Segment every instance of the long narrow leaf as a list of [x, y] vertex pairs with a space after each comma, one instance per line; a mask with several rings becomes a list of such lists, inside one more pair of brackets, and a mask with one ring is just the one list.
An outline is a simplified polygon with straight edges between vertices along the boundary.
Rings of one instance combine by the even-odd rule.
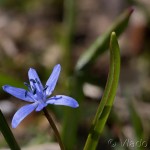
[[110, 69], [109, 73], [105, 90], [101, 101], [96, 114], [89, 134], [85, 145], [84, 150], [95, 150], [99, 140], [100, 135], [103, 129], [110, 112], [116, 93], [118, 85], [119, 76], [120, 72], [120, 51], [116, 36], [115, 32], [112, 32], [111, 36], [110, 45]]
[[[76, 0], [64, 0], [64, 22], [63, 20], [64, 26], [64, 36], [62, 39], [64, 55], [63, 68], [65, 73], [64, 76], [69, 77], [67, 76], [72, 76], [71, 82], [67, 82], [70, 84], [66, 84], [66, 82], [64, 82], [64, 88], [65, 86], [67, 90], [68, 88], [68, 94], [77, 99], [80, 104], [80, 95], [78, 90], [78, 94], [74, 94], [74, 91], [76, 91], [78, 85], [78, 79], [76, 79], [75, 75], [72, 75], [71, 63], [72, 44], [74, 36], [75, 31], [76, 13]], [[65, 115], [63, 123], [62, 132], [62, 139], [65, 146], [66, 150], [70, 150], [73, 149], [74, 146], [77, 141], [77, 135], [78, 121], [80, 117], [79, 111], [68, 108], [65, 108], [65, 112], [64, 110]], [[76, 80], [77, 82], [75, 82]]]
[[0, 109], [0, 131], [1, 131], [3, 135], [11, 150], [21, 150], [15, 139], [15, 138], [9, 127], [9, 125], [8, 125], [6, 120], [2, 112], [1, 111]]
[[102, 35], [100, 35], [94, 43], [90, 46], [88, 50], [83, 53], [77, 62], [76, 67], [76, 71], [82, 70], [82, 69], [86, 67], [91, 63], [98, 57], [99, 57], [101, 53], [102, 53], [106, 50], [108, 49], [108, 48], [110, 37], [111, 32], [115, 31], [118, 37], [124, 30], [125, 30], [128, 24], [129, 19], [133, 11], [133, 9], [131, 8], [127, 10], [122, 14], [121, 15], [115, 22], [114, 20], [114, 22], [107, 32], [106, 32]]

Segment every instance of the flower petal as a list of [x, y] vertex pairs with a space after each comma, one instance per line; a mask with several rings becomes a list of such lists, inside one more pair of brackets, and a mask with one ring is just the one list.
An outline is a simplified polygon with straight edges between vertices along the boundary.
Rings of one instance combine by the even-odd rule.
[[49, 101], [45, 102], [48, 104], [61, 105], [69, 106], [75, 108], [79, 106], [78, 102], [74, 99], [68, 96], [62, 95], [58, 95], [54, 96], [47, 100]]
[[30, 96], [28, 96], [30, 95], [26, 93], [28, 92], [24, 89], [18, 88], [12, 86], [6, 85], [5, 85], [2, 87], [4, 91], [14, 96], [15, 96], [15, 97], [28, 102], [34, 102], [34, 99]]
[[38, 105], [38, 103], [31, 103], [33, 104], [29, 104], [22, 107], [17, 111], [13, 117], [12, 122], [12, 128], [16, 128], [22, 120], [34, 110]]
[[51, 75], [50, 76], [46, 83], [47, 89], [46, 90], [46, 94], [47, 96], [51, 95], [51, 94], [53, 91], [55, 87], [60, 73], [61, 69], [61, 68], [60, 64], [57, 64], [54, 68]]
[[48, 105], [45, 103], [39, 103], [37, 109], [36, 107], [36, 111], [40, 111], [45, 107]]
[[28, 75], [30, 83], [32, 89], [34, 90], [36, 90], [32, 88], [35, 87], [37, 87], [35, 88], [39, 91], [42, 91], [43, 90], [43, 86], [37, 73], [35, 69], [31, 68], [30, 68], [28, 72]]

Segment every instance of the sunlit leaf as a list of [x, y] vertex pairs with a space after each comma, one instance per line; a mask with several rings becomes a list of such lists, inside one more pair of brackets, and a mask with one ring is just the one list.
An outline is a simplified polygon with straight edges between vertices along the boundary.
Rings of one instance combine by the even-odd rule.
[[120, 51], [116, 36], [115, 32], [112, 32], [110, 42], [110, 66], [109, 73], [106, 86], [104, 91], [103, 96], [100, 103], [94, 119], [92, 124], [91, 129], [89, 134], [85, 145], [84, 150], [95, 150], [98, 143], [98, 142], [100, 135], [102, 132], [106, 122], [111, 110], [113, 104], [117, 89], [118, 85], [119, 78], [120, 72]]

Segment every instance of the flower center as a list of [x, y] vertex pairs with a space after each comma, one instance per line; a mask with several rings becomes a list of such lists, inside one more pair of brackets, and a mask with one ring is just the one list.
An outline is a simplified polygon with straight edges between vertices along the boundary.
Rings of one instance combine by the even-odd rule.
[[32, 97], [33, 99], [42, 103], [45, 102], [47, 97], [46, 96], [46, 89], [48, 88], [47, 84], [43, 89], [43, 87], [40, 82], [39, 82], [37, 78], [34, 80], [35, 79], [30, 79], [30, 84], [29, 84], [25, 82], [24, 85], [28, 87], [29, 92], [27, 91], [25, 92], [25, 96], [27, 96], [27, 95]]

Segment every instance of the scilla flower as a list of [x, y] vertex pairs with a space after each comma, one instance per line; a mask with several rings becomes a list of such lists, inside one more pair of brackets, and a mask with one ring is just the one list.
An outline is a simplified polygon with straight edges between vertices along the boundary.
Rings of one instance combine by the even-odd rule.
[[20, 99], [26, 101], [31, 103], [22, 107], [17, 111], [13, 117], [12, 122], [12, 127], [15, 128], [16, 128], [23, 119], [33, 111], [40, 111], [49, 104], [58, 105], [63, 105], [75, 108], [79, 106], [78, 102], [74, 99], [68, 96], [62, 95], [58, 95], [50, 97], [55, 87], [60, 73], [61, 67], [59, 64], [55, 66], [52, 72], [52, 73], [46, 83], [45, 87], [44, 88], [41, 82], [35, 69], [31, 68], [29, 69], [28, 74], [30, 85], [26, 83], [25, 84], [28, 88], [28, 90], [27, 90], [20, 88], [13, 87], [8, 85], [4, 85], [3, 88], [4, 91]]

